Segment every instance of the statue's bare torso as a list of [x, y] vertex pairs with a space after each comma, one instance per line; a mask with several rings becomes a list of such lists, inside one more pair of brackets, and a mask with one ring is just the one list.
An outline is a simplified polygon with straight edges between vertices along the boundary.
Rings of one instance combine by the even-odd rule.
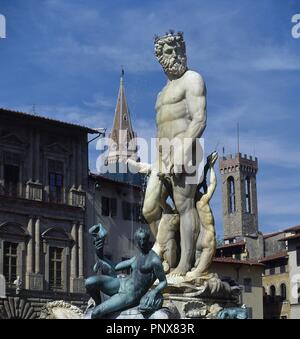
[[157, 138], [167, 138], [171, 140], [174, 138], [183, 138], [188, 127], [192, 120], [192, 115], [188, 107], [186, 100], [187, 99], [186, 95], [189, 90], [193, 90], [194, 82], [198, 83], [198, 87], [203, 87], [203, 79], [198, 73], [188, 70], [182, 77], [175, 80], [169, 81], [159, 94], [157, 100], [155, 108], [157, 113], [156, 117], [157, 129]]
[[197, 74], [192, 71], [187, 71], [181, 78], [168, 82], [167, 84], [159, 94], [157, 100], [155, 109], [157, 113], [156, 119], [157, 127], [157, 138], [167, 138], [171, 140], [176, 137], [183, 137], [184, 133], [186, 130], [191, 120], [191, 117], [188, 111], [186, 106], [185, 95], [188, 79], [192, 73]]

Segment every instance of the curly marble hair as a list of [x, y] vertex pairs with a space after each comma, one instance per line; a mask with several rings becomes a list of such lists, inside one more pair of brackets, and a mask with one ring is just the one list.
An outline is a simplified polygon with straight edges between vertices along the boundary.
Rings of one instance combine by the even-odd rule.
[[164, 36], [160, 37], [159, 38], [156, 34], [154, 41], [155, 50], [155, 54], [158, 59], [161, 58], [161, 57], [163, 53], [163, 48], [165, 44], [171, 44], [175, 42], [177, 42], [181, 44], [183, 47], [185, 52], [186, 47], [183, 35], [183, 32], [179, 32], [176, 34], [175, 35], [173, 30], [171, 30], [165, 34]]

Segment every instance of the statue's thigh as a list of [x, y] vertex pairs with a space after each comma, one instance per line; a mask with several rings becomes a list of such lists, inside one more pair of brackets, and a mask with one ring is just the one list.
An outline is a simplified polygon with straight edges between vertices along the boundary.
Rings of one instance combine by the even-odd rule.
[[127, 309], [129, 307], [131, 307], [131, 303], [129, 303], [128, 297], [126, 294], [122, 293], [117, 293], [100, 305], [98, 306], [99, 308], [98, 313], [102, 313], [101, 314], [102, 317], [109, 314]]
[[148, 182], [147, 187], [145, 194], [144, 207], [147, 209], [151, 210], [155, 208], [156, 206], [160, 204], [162, 192], [162, 183], [157, 175], [157, 171], [153, 171]]
[[118, 293], [120, 286], [120, 282], [118, 278], [115, 278], [107, 276], [102, 275], [96, 277], [96, 284], [97, 288], [103, 292], [105, 294], [109, 296], [116, 295], [114, 294]]

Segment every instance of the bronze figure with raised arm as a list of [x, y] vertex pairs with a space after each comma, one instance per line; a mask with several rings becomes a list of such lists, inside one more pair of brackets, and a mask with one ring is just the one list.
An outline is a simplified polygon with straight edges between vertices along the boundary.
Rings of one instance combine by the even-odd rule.
[[[103, 246], [104, 242], [102, 237], [105, 232], [101, 232], [103, 225], [96, 225], [100, 236], [96, 236], [95, 245], [97, 255], [100, 254], [99, 260], [94, 269], [97, 270], [103, 266], [105, 274], [96, 275], [88, 278], [85, 283], [87, 291], [94, 300], [96, 305], [91, 315], [92, 319], [100, 319], [116, 312], [120, 312], [127, 309], [138, 306], [141, 311], [153, 312], [161, 308], [163, 300], [161, 293], [167, 285], [166, 279], [160, 258], [155, 252], [151, 250], [150, 233], [147, 229], [139, 228], [135, 234], [135, 241], [140, 253], [128, 260], [122, 262], [114, 266], [103, 257]], [[125, 277], [118, 277], [115, 272], [131, 268], [131, 274]], [[109, 299], [101, 303], [100, 291], [111, 297]], [[153, 284], [158, 279], [158, 284], [153, 288]], [[97, 230], [95, 229], [92, 233], [96, 234]]]

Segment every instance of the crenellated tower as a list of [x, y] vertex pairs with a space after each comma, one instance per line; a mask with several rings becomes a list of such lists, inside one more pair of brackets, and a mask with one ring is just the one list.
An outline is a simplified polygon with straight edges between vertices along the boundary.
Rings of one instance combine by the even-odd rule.
[[219, 163], [222, 180], [223, 221], [224, 223], [224, 240], [239, 237], [249, 236], [254, 236], [258, 235], [258, 214], [257, 197], [256, 176], [258, 169], [258, 159], [237, 153], [235, 156], [231, 155], [221, 157]]

